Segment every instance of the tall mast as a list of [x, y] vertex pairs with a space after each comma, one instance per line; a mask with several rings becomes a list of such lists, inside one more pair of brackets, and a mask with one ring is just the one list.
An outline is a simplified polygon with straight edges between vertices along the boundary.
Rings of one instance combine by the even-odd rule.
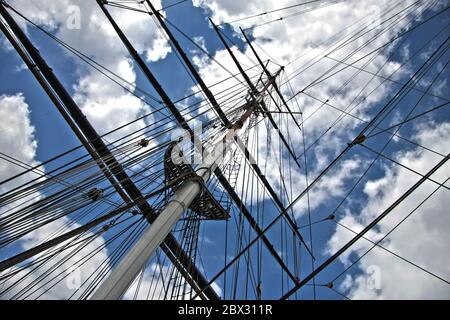
[[[211, 152], [204, 156], [204, 160], [197, 168], [195, 172], [197, 179], [186, 179], [176, 191], [171, 201], [167, 205], [149, 229], [145, 232], [134, 246], [120, 262], [116, 269], [112, 272], [93, 294], [92, 299], [97, 300], [108, 300], [119, 299], [126, 291], [146, 263], [152, 256], [155, 250], [169, 233], [181, 217], [184, 212], [190, 207], [194, 200], [200, 193], [204, 185], [209, 179], [223, 157], [229, 150], [229, 146], [232, 144], [237, 133], [259, 106], [263, 97], [260, 93], [255, 92], [256, 100], [251, 100], [243, 106], [244, 112], [238, 120], [228, 129], [226, 135], [214, 145]], [[266, 84], [266, 88], [271, 84], [272, 80], [270, 78]]]
[[[194, 133], [158, 81], [142, 58], [113, 18], [105, 6], [105, 1], [101, 0], [96, 1], [132, 57], [135, 61], [145, 76], [153, 86], [160, 96], [164, 103], [172, 113], [179, 124], [190, 133], [192, 139], [194, 139]], [[180, 54], [183, 60], [204, 92], [222, 121], [226, 126], [230, 126], [230, 122], [210, 91], [181, 48], [175, 38], [171, 33], [158, 13], [149, 1], [146, 1], [158, 19], [158, 20]], [[261, 229], [253, 218], [249, 210], [247, 209], [234, 189], [223, 175], [218, 167], [215, 167], [213, 171], [221, 184], [230, 196], [230, 198], [234, 201], [257, 234], [261, 235]], [[282, 210], [283, 206], [281, 201], [278, 197], [258, 166], [251, 159], [250, 153], [242, 143], [237, 144], [242, 149], [243, 153], [277, 204]], [[274, 248], [274, 247], [266, 236], [262, 234], [262, 240], [271, 254], [282, 268], [296, 284], [298, 280], [289, 269]], [[297, 234], [302, 242], [304, 241], [297, 228], [290, 217], [286, 215], [294, 233]]]
[[[210, 18], [210, 21], [219, 37], [222, 42], [226, 48], [232, 59], [239, 70], [244, 79], [250, 87], [252, 92], [256, 92], [256, 88], [247, 75], [227, 43], [223, 37], [219, 29]], [[266, 114], [271, 124], [278, 133], [279, 136], [286, 148], [293, 158], [295, 162], [299, 168], [301, 167], [295, 154], [282, 133], [279, 129], [277, 124], [274, 120], [270, 113], [266, 109], [263, 104], [263, 110]]]
[[[214, 109], [217, 113], [225, 126], [229, 126], [230, 122], [226, 115], [221, 108], [214, 96], [206, 85], [170, 30], [167, 26], [160, 14], [151, 3], [149, 0], [145, 0], [149, 6], [161, 26], [173, 44], [188, 68], [207, 97]], [[284, 205], [259, 167], [252, 159], [250, 152], [244, 144], [237, 142], [237, 144], [250, 164], [252, 168], [282, 212], [284, 209]], [[225, 177], [220, 174], [216, 174], [219, 180], [234, 201], [242, 210], [244, 215], [254, 230], [260, 235], [261, 229], [254, 220], [250, 213], [244, 205], [235, 191], [229, 184]], [[293, 276], [266, 236], [263, 235], [262, 239], [266, 246], [274, 257], [295, 283], [298, 279]], [[286, 218], [292, 230], [300, 239], [304, 244], [310, 254], [313, 255], [304, 242], [302, 237], [294, 221], [286, 213]], [[254, 93], [256, 89], [248, 77], [245, 79]], [[275, 129], [282, 135], [273, 119], [269, 113], [269, 116]], [[127, 47], [131, 47], [130, 53], [137, 51], [128, 43]], [[245, 74], [244, 71], [236, 60], [239, 70]], [[299, 167], [300, 166], [294, 154], [291, 153]], [[107, 16], [111, 21], [112, 19], [108, 12]], [[271, 85], [276, 86], [276, 82], [274, 80]], [[269, 79], [275, 78], [271, 74]], [[102, 10], [106, 11], [103, 5]]]

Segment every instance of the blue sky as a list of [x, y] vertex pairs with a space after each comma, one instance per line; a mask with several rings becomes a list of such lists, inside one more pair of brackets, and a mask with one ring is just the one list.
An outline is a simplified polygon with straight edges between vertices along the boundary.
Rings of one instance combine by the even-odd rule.
[[[0, 95], [13, 96], [21, 92], [28, 106], [31, 125], [35, 128], [34, 137], [38, 144], [33, 160], [41, 162], [76, 146], [79, 142], [28, 70], [22, 68], [20, 59], [14, 51], [3, 48], [0, 52], [2, 75], [0, 79]], [[196, 6], [187, 1], [166, 11], [167, 18], [191, 37], [202, 37], [210, 55], [218, 59], [227, 55], [215, 32], [210, 26], [207, 19], [212, 16], [215, 21], [222, 22], [282, 6], [265, 1], [260, 4], [250, 1], [248, 5], [234, 1], [228, 2], [214, 1], [195, 1]], [[347, 24], [334, 17], [341, 13], [338, 4], [329, 11], [329, 26], [317, 27], [314, 20], [326, 25], [322, 16], [311, 13], [288, 19], [286, 25], [275, 23], [252, 31], [258, 44], [264, 47], [275, 60], [287, 63], [309, 48], [308, 41], [315, 43], [326, 36], [311, 35], [307, 26], [316, 26], [319, 33], [333, 34]], [[410, 185], [401, 183], [404, 174], [389, 161], [378, 160], [336, 215], [338, 220], [345, 223], [358, 216], [357, 222], [364, 225], [383, 204], [388, 204], [397, 189], [402, 190]], [[401, 43], [403, 49], [394, 46], [381, 54], [382, 58], [389, 57], [389, 64], [381, 74], [386, 77], [440, 30], [444, 31], [408, 63], [394, 79], [403, 84], [448, 36], [448, 11], [420, 27]], [[331, 172], [331, 177], [342, 177], [338, 182], [329, 180], [311, 194], [311, 221], [316, 221], [330, 214], [374, 156], [368, 151], [356, 146], [340, 162], [346, 164]], [[29, 27], [29, 36], [71, 94], [80, 94], [79, 80], [92, 75], [92, 71], [55, 44], [39, 31]], [[173, 51], [156, 61], [146, 61], [151, 70], [172, 99], [177, 100], [191, 93], [194, 84]], [[318, 174], [325, 163], [330, 161], [363, 126], [359, 121], [346, 121], [331, 134], [326, 135], [307, 157], [310, 168], [310, 181]], [[224, 222], [204, 222], [202, 226], [202, 260], [208, 277], [212, 277], [223, 265], [223, 240], [216, 237], [223, 232]], [[402, 127], [401, 135], [416, 141], [422, 141], [418, 134], [422, 131], [431, 132], [429, 141], [440, 145], [439, 137], [445, 139], [447, 133], [444, 129], [450, 117], [445, 107]], [[373, 291], [363, 290], [362, 283], [367, 280], [366, 267], [384, 260], [375, 255], [369, 264], [361, 264], [350, 272], [352, 289], [341, 283], [343, 276], [334, 287], [353, 298], [393, 298], [388, 287]], [[347, 69], [342, 78], [334, 77], [308, 92], [323, 100], [329, 98], [330, 104], [344, 108], [363, 85], [364, 79], [348, 88], [348, 92], [333, 95], [351, 74]], [[341, 244], [346, 237], [336, 230], [336, 223], [323, 222], [313, 226], [314, 247], [317, 260], [316, 266], [328, 256], [333, 248], [330, 238]], [[408, 164], [417, 164], [423, 173], [432, 166], [420, 167], [428, 158], [417, 151], [417, 147], [402, 141], [394, 141], [383, 153]], [[263, 260], [264, 271], [263, 284], [265, 298], [274, 299], [281, 297], [279, 268], [266, 251]], [[313, 142], [339, 114], [331, 108], [322, 107], [316, 116], [305, 122], [306, 146]], [[398, 84], [388, 83], [375, 92], [373, 101], [368, 102], [357, 115], [368, 120], [401, 88]], [[420, 96], [420, 92], [413, 90], [379, 126], [384, 127], [400, 122]], [[318, 66], [303, 72], [301, 77], [291, 80], [295, 90], [299, 90], [331, 65], [325, 58]], [[316, 280], [316, 284], [325, 284], [344, 269], [346, 261], [342, 259], [324, 270]], [[208, 60], [196, 65], [210, 86], [214, 77], [214, 62]], [[448, 98], [448, 69], [438, 77], [435, 87], [441, 88], [433, 94]], [[191, 59], [203, 57], [195, 47], [178, 33], [173, 32]], [[250, 52], [232, 25], [224, 25], [224, 31], [243, 51]], [[291, 133], [296, 154], [302, 154], [301, 134], [292, 127], [284, 126], [284, 134]], [[422, 99], [413, 114], [417, 114], [443, 102], [433, 96]], [[308, 224], [304, 199], [294, 208], [299, 227]], [[155, 92], [135, 65], [136, 86], [156, 96]], [[306, 118], [320, 103], [303, 96], [299, 102]], [[304, 174], [301, 170], [291, 179], [293, 198], [302, 190]], [[342, 299], [339, 295], [328, 288], [317, 287], [317, 297], [321, 299]], [[277, 213], [271, 200], [262, 199], [266, 207], [264, 220], [266, 225]], [[428, 79], [438, 74], [449, 57], [446, 51], [427, 75]], [[310, 260], [302, 247], [300, 275], [305, 276], [311, 271]], [[275, 165], [265, 158], [260, 165], [269, 168], [266, 173], [270, 181], [276, 181]], [[376, 138], [368, 140], [367, 145], [378, 150], [389, 137], [382, 134]], [[280, 251], [280, 225], [267, 234]], [[341, 10], [355, 10], [348, 23], [364, 16], [351, 2]], [[356, 66], [373, 71], [382, 64], [377, 59], [363, 67], [364, 60]], [[388, 231], [394, 220], [376, 229], [373, 239]], [[368, 191], [370, 186], [376, 185], [376, 181], [386, 183], [384, 191], [379, 190], [372, 194]], [[312, 298], [312, 286], [306, 286], [301, 291], [300, 298]], [[61, 33], [57, 27], [53, 32], [69, 41], [75, 39], [73, 33]], [[426, 261], [426, 257], [412, 255], [413, 250], [404, 252], [411, 260]], [[339, 59], [351, 50], [345, 48], [329, 56]], [[364, 245], [349, 254], [352, 261], [365, 247]], [[435, 200], [435, 208], [445, 207], [445, 201], [440, 198]], [[411, 289], [411, 297], [426, 298], [426, 292], [415, 293]], [[152, 32], [146, 41], [149, 46], [155, 46]], [[282, 46], [284, 37], [292, 39], [286, 42], [292, 53]], [[448, 294], [448, 287], [436, 289], [437, 293]], [[10, 256], [9, 250], [0, 250], [0, 257]], [[309, 244], [308, 227], [301, 230]], [[444, 266], [441, 271], [443, 275], [450, 275], [448, 268]], [[278, 33], [287, 30], [297, 31], [292, 35]], [[416, 86], [426, 90], [426, 80]], [[152, 109], [147, 106], [133, 116]], [[271, 41], [257, 41], [266, 35]], [[222, 78], [229, 75], [219, 68]], [[393, 241], [385, 244], [398, 249]], [[173, 1], [162, 1], [163, 8]], [[244, 64], [250, 63], [244, 57], [239, 56]], [[425, 16], [431, 16], [435, 11], [426, 11]], [[229, 59], [225, 66], [234, 69]], [[109, 123], [105, 117], [97, 123]], [[127, 30], [131, 35], [134, 31], [131, 25]], [[293, 163], [284, 150], [283, 156]], [[97, 9], [98, 18], [105, 19]], [[141, 37], [146, 33], [141, 31], [136, 33]], [[405, 238], [398, 238], [399, 243], [404, 243]], [[223, 286], [223, 279], [219, 279], [218, 285]], [[424, 233], [440, 230], [426, 229]], [[288, 74], [296, 69], [291, 65]], [[87, 109], [93, 100], [82, 107]], [[75, 154], [84, 155], [84, 149]], [[111, 9], [116, 15], [121, 11]], [[407, 213], [406, 208], [398, 214]], [[284, 1], [285, 6], [293, 1]], [[122, 49], [113, 49], [126, 54]], [[94, 59], [103, 60], [94, 54]], [[270, 64], [274, 71], [277, 65]], [[292, 267], [292, 256], [288, 262]], [[83, 52], [87, 48], [78, 48]]]

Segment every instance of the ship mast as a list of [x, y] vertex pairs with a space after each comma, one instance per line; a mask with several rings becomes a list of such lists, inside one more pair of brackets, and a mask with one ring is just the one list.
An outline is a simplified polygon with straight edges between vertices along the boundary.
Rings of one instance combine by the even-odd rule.
[[160, 214], [151, 226], [141, 237], [138, 241], [122, 260], [119, 264], [93, 294], [91, 299], [96, 300], [113, 300], [121, 298], [138, 274], [145, 266], [146, 262], [150, 259], [156, 250], [178, 221], [182, 215], [192, 204], [195, 198], [200, 195], [205, 183], [209, 180], [213, 172], [218, 166], [222, 158], [226, 155], [234, 141], [235, 137], [238, 132], [252, 115], [258, 110], [263, 100], [263, 93], [272, 83], [275, 77], [267, 80], [262, 92], [257, 91], [253, 94], [255, 98], [246, 103], [242, 108], [244, 111], [240, 117], [227, 131], [224, 137], [213, 145], [212, 151], [205, 155], [202, 163], [197, 168], [195, 172], [195, 179], [186, 179], [176, 191], [174, 196]]

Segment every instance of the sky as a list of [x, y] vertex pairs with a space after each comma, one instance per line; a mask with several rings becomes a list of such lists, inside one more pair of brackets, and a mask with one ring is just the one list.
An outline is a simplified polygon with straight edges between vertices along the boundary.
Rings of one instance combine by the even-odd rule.
[[[448, 1], [379, 1], [371, 0], [338, 2], [315, 11], [298, 14], [299, 7], [241, 20], [246, 17], [300, 3], [292, 0], [275, 1], [194, 0], [181, 3], [164, 11], [165, 16], [209, 54], [213, 60], [174, 29], [174, 34], [208, 86], [238, 71], [208, 20], [220, 24], [240, 62], [246, 68], [255, 64], [255, 58], [239, 31], [239, 27], [246, 29], [262, 59], [271, 59], [268, 68], [273, 72], [285, 65], [280, 81], [290, 78], [281, 88], [283, 95], [291, 99], [293, 92], [302, 91], [288, 102], [291, 108], [302, 112], [303, 129], [299, 131], [290, 117], [278, 116], [282, 133], [288, 136], [295, 153], [307, 162], [309, 183], [319, 174], [356, 135], [381, 107], [391, 99], [443, 42], [445, 49], [421, 80], [378, 125], [385, 128], [402, 121], [414, 105], [413, 116], [449, 100], [448, 45], [449, 26]], [[362, 239], [316, 278], [316, 297], [320, 299], [417, 299], [450, 298], [450, 266], [447, 245], [450, 241], [447, 231], [450, 225], [448, 189], [441, 188], [427, 201], [381, 242], [385, 249], [375, 248], [339, 277], [335, 278], [370, 247], [370, 242]], [[309, 246], [313, 240], [317, 266], [355, 235], [337, 223], [359, 232], [421, 177], [390, 160], [380, 158], [370, 165], [375, 155], [364, 146], [355, 146], [309, 193], [294, 204], [292, 212], [299, 227], [335, 214], [334, 221], [319, 222], [310, 228], [301, 229]], [[0, 80], [0, 151], [32, 166], [79, 145], [79, 141], [14, 51], [2, 35], [0, 57], [2, 76]], [[142, 98], [136, 87], [158, 96], [130, 57], [94, 1], [69, 0], [59, 1], [9, 0], [8, 2], [28, 18], [132, 84], [128, 88]], [[63, 49], [41, 32], [17, 17], [21, 25], [100, 135], [154, 110], [160, 103], [146, 97], [142, 100], [118, 86]], [[167, 40], [147, 15], [129, 10], [109, 8], [118, 23], [174, 102], [198, 90]], [[445, 107], [403, 125], [398, 134], [413, 143], [395, 136], [383, 152], [387, 157], [422, 174], [426, 172], [449, 152], [450, 114]], [[267, 178], [279, 193], [283, 194], [280, 172], [295, 164], [281, 145], [277, 133], [261, 126], [257, 134], [255, 129], [249, 138], [250, 150], [258, 155]], [[380, 240], [436, 188], [436, 183], [428, 181], [365, 236], [372, 241]], [[202, 226], [202, 258], [207, 276], [211, 278], [223, 265], [223, 240], [214, 236], [224, 228], [220, 222], [205, 222]], [[266, 254], [263, 262], [266, 270], [263, 297], [276, 300], [281, 294], [279, 277], [273, 275], [278, 267]], [[366, 21], [358, 38], [342, 47], [329, 51], [329, 39], [343, 30], [348, 32], [369, 16], [373, 18], [374, 24]], [[289, 197], [282, 197], [286, 205], [307, 187], [305, 167], [289, 169]], [[259, 202], [267, 205], [263, 226], [277, 213], [268, 195], [252, 185], [247, 201], [254, 210]], [[7, 257], [13, 252], [43, 240], [52, 230], [42, 228], [6, 250], [0, 248], [0, 257]], [[111, 141], [160, 120], [157, 115], [137, 121], [106, 138]], [[0, 181], [23, 170], [0, 158]], [[390, 137], [383, 133], [367, 140], [367, 147], [380, 150]], [[52, 289], [46, 298], [66, 298], [71, 291], [62, 286]], [[442, 184], [449, 177], [450, 167], [446, 165], [431, 177]], [[289, 260], [289, 251], [281, 252], [281, 244], [276, 230], [267, 233], [283, 257]], [[235, 78], [210, 88], [214, 95], [243, 79]], [[82, 271], [88, 275], [108, 253], [106, 249]], [[391, 13], [411, 8], [416, 10], [402, 19], [388, 19]], [[297, 298], [314, 299], [312, 285], [302, 288]], [[410, 25], [424, 23], [396, 41], [390, 40]], [[310, 259], [301, 260], [302, 277], [311, 271]], [[242, 173], [235, 188], [239, 194], [246, 187]], [[158, 8], [170, 6], [174, 1], [151, 1]], [[82, 250], [88, 251], [106, 240], [100, 238]], [[80, 27], [73, 28], [73, 16], [80, 12]], [[353, 65], [327, 77], [329, 69], [339, 70], [346, 65], [338, 61]], [[214, 283], [217, 290], [223, 292], [223, 278]], [[2, 193], [14, 187], [12, 183], [0, 186]], [[421, 270], [417, 266], [445, 279], [447, 283]], [[376, 33], [387, 24], [393, 24], [386, 32]], [[364, 55], [384, 45], [384, 49], [374, 54]], [[353, 115], [344, 117], [338, 109], [344, 109]], [[303, 146], [311, 147], [303, 158]], [[187, 101], [194, 102], [202, 96], [196, 95]], [[365, 49], [349, 55], [361, 45]], [[33, 175], [25, 175], [21, 179], [26, 182]], [[322, 286], [332, 281], [333, 289]], [[426, 18], [442, 12], [429, 22]], [[361, 174], [363, 179], [352, 189]], [[281, 157], [284, 162], [283, 169], [279, 168]], [[285, 283], [283, 291], [293, 283]], [[382, 26], [376, 24], [387, 19]]]

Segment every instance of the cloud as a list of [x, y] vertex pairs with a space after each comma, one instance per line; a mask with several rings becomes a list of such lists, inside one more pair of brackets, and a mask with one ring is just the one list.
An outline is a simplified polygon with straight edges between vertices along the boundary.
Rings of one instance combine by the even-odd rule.
[[[34, 22], [50, 30], [63, 41], [80, 51], [130, 83], [135, 85], [136, 75], [132, 61], [128, 57], [128, 53], [95, 1], [70, 0], [56, 1], [36, 1], [12, 0], [10, 4]], [[137, 98], [79, 60], [74, 59], [78, 69], [73, 71], [77, 78], [74, 88], [76, 100], [82, 110], [93, 123], [100, 134], [104, 133], [125, 123], [134, 120], [143, 114], [151, 111], [150, 107]], [[108, 7], [114, 18], [136, 48], [150, 63], [165, 58], [170, 51], [170, 47], [149, 16], [129, 10], [124, 10]], [[147, 122], [141, 119], [132, 125], [120, 130], [117, 134], [107, 137], [111, 140], [145, 127]], [[71, 22], [75, 18], [79, 19], [79, 28], [74, 28]], [[16, 18], [23, 26], [27, 26], [21, 18]], [[155, 0], [154, 5], [160, 8], [160, 2]], [[73, 15], [78, 11], [73, 9], [78, 8], [79, 18]], [[44, 41], [53, 41], [48, 38]], [[70, 59], [75, 57], [69, 54]]]
[[[4, 181], [13, 177], [25, 171], [27, 166], [34, 166], [40, 164], [35, 159], [36, 152], [38, 144], [35, 138], [35, 128], [31, 124], [29, 116], [30, 112], [29, 107], [22, 93], [18, 93], [14, 95], [0, 95], [0, 119], [2, 119], [2, 126], [0, 130], [0, 150], [1, 154], [0, 161], [0, 181]], [[41, 194], [32, 192], [23, 196], [20, 201], [3, 202], [0, 207], [0, 218], [1, 218], [29, 205], [30, 201], [37, 201], [41, 199]], [[3, 195], [7, 192], [30, 181], [39, 177], [35, 172], [29, 172], [0, 185], [0, 194]], [[11, 234], [3, 228], [2, 233], [2, 238]]]
[[[353, 1], [346, 1], [295, 17], [245, 31], [252, 34], [257, 44], [256, 49], [263, 59], [270, 59], [286, 67], [286, 73], [290, 76], [297, 74], [290, 82], [295, 91], [302, 89], [332, 68], [339, 70], [344, 67], [332, 59], [343, 60], [346, 55], [358, 49], [364, 42], [372, 40], [346, 62], [350, 63], [379, 46], [388, 42], [392, 36], [408, 23], [410, 19], [398, 20], [393, 27], [386, 32], [380, 33], [379, 28], [360, 22], [366, 17], [377, 18], [381, 8], [385, 9], [390, 2], [386, 1]], [[375, 88], [380, 86], [357, 107], [355, 114], [363, 118], [368, 111], [389, 92], [390, 84], [380, 85], [381, 80], [351, 68], [346, 69], [305, 91], [321, 101], [329, 100], [330, 104], [344, 110], [355, 98], [363, 98]], [[193, 4], [207, 10], [216, 24], [234, 20], [279, 8], [292, 5], [292, 1], [243, 1], [197, 0]], [[305, 129], [308, 133], [307, 139], [310, 144], [342, 113], [328, 106], [320, 106], [321, 102], [301, 94], [297, 97], [299, 106], [305, 117]], [[400, 65], [392, 61], [385, 62], [391, 52], [386, 51], [378, 55], [371, 55], [357, 63], [358, 67], [364, 66], [368, 70], [374, 72], [383, 66], [380, 75], [387, 76]], [[359, 21], [358, 27], [374, 28], [356, 41], [350, 42], [341, 49], [334, 50], [326, 40], [332, 37], [341, 30], [347, 31], [341, 35], [342, 39], [355, 31], [356, 27], [344, 29]], [[230, 75], [211, 60], [207, 62], [199, 56], [200, 73], [208, 85]], [[299, 8], [277, 12], [275, 16], [271, 15], [257, 17], [232, 24], [233, 30], [241, 37], [239, 27], [248, 28], [274, 18], [296, 12]], [[347, 116], [336, 131], [339, 138], [347, 138], [351, 136], [352, 131], [359, 122], [353, 118]], [[214, 57], [233, 72], [237, 72], [225, 50], [220, 50], [215, 53]], [[244, 54], [238, 57], [243, 64], [251, 63], [247, 56], [256, 61], [250, 49], [245, 45]], [[412, 2], [404, 1], [393, 13], [407, 7]], [[285, 84], [282, 88], [286, 98], [292, 95]], [[279, 68], [273, 63], [268, 66], [272, 71]], [[299, 134], [293, 136], [294, 142], [300, 142]], [[370, 81], [362, 93], [362, 84]], [[293, 110], [300, 111], [298, 107], [290, 105]], [[229, 82], [229, 87], [235, 85]], [[346, 84], [344, 90], [340, 87]]]
[[[347, 272], [341, 287], [351, 299], [431, 299], [448, 298], [450, 294], [449, 285], [378, 248], [374, 248], [370, 253], [357, 263], [352, 272]], [[450, 280], [450, 268], [448, 251], [450, 220], [448, 213], [450, 199], [447, 195], [448, 191], [441, 188], [422, 206], [382, 242], [383, 246], [409, 260], [447, 280]], [[394, 164], [384, 168], [384, 175], [377, 179], [367, 181], [364, 186], [364, 192], [367, 196], [367, 200], [362, 206], [361, 212], [347, 211], [339, 222], [357, 232], [361, 230], [401, 195], [420, 178], [409, 171]], [[366, 237], [375, 242], [389, 231], [437, 188], [437, 184], [427, 181], [383, 220]], [[450, 133], [450, 122], [445, 122], [440, 124], [432, 123], [420, 126], [414, 138], [417, 142], [444, 154], [449, 153], [448, 140]], [[395, 156], [395, 160], [424, 174], [442, 158], [421, 148], [405, 152], [398, 152]], [[344, 229], [338, 227], [325, 248], [328, 254], [334, 253], [355, 235]], [[341, 262], [346, 266], [373, 245], [361, 238], [353, 247], [340, 257]], [[372, 266], [379, 267], [380, 287], [374, 290], [367, 285], [371, 278], [367, 271]], [[431, 177], [443, 183], [450, 175], [450, 168], [448, 164]]]
[[[31, 165], [38, 164], [34, 159], [36, 153], [37, 145], [34, 135], [35, 128], [31, 124], [29, 117], [29, 108], [22, 93], [14, 95], [0, 95], [0, 119], [2, 119], [0, 146], [1, 151], [9, 156]], [[4, 180], [24, 170], [10, 163], [3, 159], [0, 159], [1, 164], [0, 169], [0, 180]], [[0, 186], [1, 194], [12, 188], [9, 184]], [[15, 183], [22, 183], [29, 180], [32, 176], [25, 176]]]
[[[7, 299], [12, 297], [22, 289], [29, 288], [29, 292], [36, 291], [29, 296], [22, 296], [22, 298], [33, 298], [42, 294], [41, 298], [52, 299], [66, 299], [77, 289], [71, 285], [73, 281], [81, 283], [96, 271], [101, 262], [107, 258], [106, 249], [102, 249], [83, 265], [76, 269], [72, 275], [52, 288], [55, 281], [68, 276], [67, 270], [71, 270], [71, 266], [104, 243], [103, 237], [100, 235], [90, 242], [78, 245], [80, 250], [67, 260], [60, 264], [61, 255], [48, 260], [45, 266], [33, 272], [21, 282], [16, 282], [32, 268], [26, 268], [15, 276], [8, 278], [0, 284], [0, 290], [5, 290], [11, 285], [13, 289], [2, 295], [1, 299]], [[35, 130], [30, 121], [29, 114], [29, 107], [23, 95], [19, 93], [14, 95], [0, 95], [0, 119], [2, 119], [2, 131], [0, 137], [0, 148], [1, 152], [28, 165], [33, 166], [39, 163], [35, 158], [38, 145], [34, 135]], [[48, 236], [55, 233], [62, 226], [72, 220], [64, 217], [55, 222], [40, 228], [28, 234], [17, 242], [22, 251], [30, 248], [46, 240]], [[24, 171], [24, 169], [0, 158], [0, 182]], [[2, 194], [38, 176], [33, 173], [28, 173], [7, 183], [0, 186], [0, 190]], [[45, 281], [41, 281], [37, 287], [31, 287], [34, 282], [44, 275], [46, 271], [51, 269], [53, 277], [61, 272], [61, 276], [39, 288]], [[0, 208], [3, 212], [14, 207], [20, 203], [14, 202]], [[39, 200], [42, 196], [39, 192], [33, 192], [29, 198], [35, 201]], [[69, 227], [73, 229], [81, 225], [74, 223]], [[2, 248], [3, 256], [8, 249]], [[93, 236], [89, 231], [85, 236]]]
[[[190, 300], [191, 296], [195, 295], [195, 292], [191, 292], [191, 288], [181, 276], [180, 274], [176, 275], [175, 272], [178, 272], [173, 266], [159, 265], [153, 262], [148, 265], [143, 274], [141, 272], [133, 282], [123, 297], [124, 300], [160, 300], [164, 299], [175, 300]], [[221, 289], [214, 281], [211, 286], [219, 295], [223, 294]], [[195, 300], [199, 300], [198, 296]], [[185, 290], [184, 292], [184, 287], [186, 284]]]
[[[46, 261], [43, 267], [36, 269], [33, 267], [24, 268], [18, 273], [2, 282], [0, 288], [6, 291], [2, 294], [1, 299], [65, 299], [77, 299], [86, 287], [85, 281], [94, 279], [101, 271], [100, 265], [109, 263], [107, 250], [105, 248], [101, 249], [104, 245], [104, 239], [100, 234], [91, 241], [85, 241], [74, 246], [69, 249], [65, 248], [61, 253], [54, 256]], [[26, 236], [21, 242], [21, 244], [24, 250], [34, 247], [37, 243], [41, 243], [48, 240], [49, 235], [53, 234], [59, 229], [71, 220], [64, 217], [51, 224], [40, 228]], [[66, 232], [81, 226], [77, 223], [72, 223], [69, 228], [65, 227]], [[55, 250], [61, 249], [66, 245], [70, 244], [70, 240], [52, 248]], [[36, 256], [31, 259], [33, 261], [37, 260], [46, 253]], [[93, 233], [87, 232], [84, 237], [92, 237]], [[14, 268], [4, 271], [7, 273]]]
[[[159, 267], [157, 264], [153, 263], [148, 266], [144, 272], [144, 274], [140, 273], [133, 282], [130, 286], [126, 292], [123, 297], [124, 300], [163, 300], [171, 277], [171, 275], [168, 271], [168, 266], [163, 266]], [[167, 292], [170, 296], [170, 291]]]
[[[34, 136], [35, 130], [30, 121], [29, 115], [30, 111], [27, 103], [23, 94], [19, 93], [14, 95], [0, 95], [0, 119], [2, 119], [2, 126], [0, 130], [0, 152], [7, 156], [0, 158], [0, 182], [8, 179], [24, 171], [23, 164], [24, 163], [30, 166], [34, 166], [38, 164], [35, 157], [38, 144]], [[2, 194], [33, 179], [37, 178], [37, 175], [33, 173], [28, 173], [0, 185], [0, 193]], [[0, 207], [0, 216], [20, 203], [14, 202]], [[19, 160], [22, 164], [19, 165], [11, 163], [17, 163]]]

